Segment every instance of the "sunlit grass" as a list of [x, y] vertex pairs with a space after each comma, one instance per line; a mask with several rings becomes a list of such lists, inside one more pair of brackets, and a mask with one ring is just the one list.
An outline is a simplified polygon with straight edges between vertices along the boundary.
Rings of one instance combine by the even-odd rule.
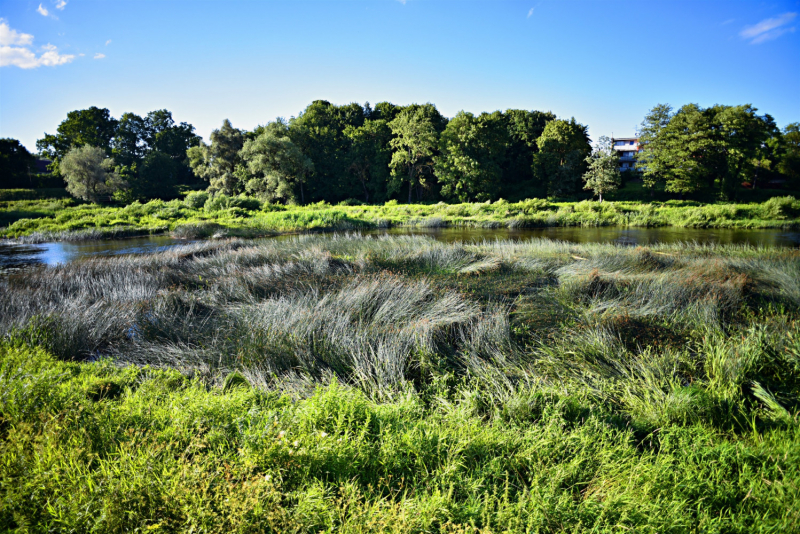
[[796, 531], [800, 523], [800, 252], [791, 249], [685, 244], [630, 247], [535, 240], [445, 244], [422, 236], [303, 235], [259, 242], [237, 239], [200, 242], [152, 254], [92, 259], [10, 275], [0, 280], [0, 447], [0, 529], [26, 531], [202, 531], [577, 532]]
[[224, 207], [225, 203], [197, 207], [190, 202], [153, 200], [145, 204], [137, 202], [124, 207], [78, 204], [69, 199], [51, 200], [17, 200], [0, 202], [0, 235], [7, 237], [26, 237], [27, 242], [60, 239], [85, 239], [122, 229], [140, 234], [171, 232], [181, 237], [201, 237], [213, 235], [247, 237], [307, 231], [342, 231], [396, 227], [427, 227], [525, 228], [563, 226], [599, 226], [725, 228], [794, 228], [800, 225], [800, 202], [790, 197], [778, 197], [759, 204], [702, 204], [686, 201], [652, 202], [549, 202], [540, 198], [511, 204], [502, 200], [492, 203], [402, 205], [392, 202], [381, 205], [329, 205], [323, 202], [304, 206], [288, 206], [267, 204], [251, 199], [239, 199], [240, 207]]

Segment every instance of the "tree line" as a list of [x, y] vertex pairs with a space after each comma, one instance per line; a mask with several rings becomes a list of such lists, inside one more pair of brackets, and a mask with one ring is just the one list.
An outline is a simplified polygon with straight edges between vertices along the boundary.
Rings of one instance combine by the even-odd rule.
[[729, 106], [717, 105], [705, 109], [693, 103], [686, 105], [675, 111], [669, 104], [659, 104], [651, 109], [641, 125], [639, 135], [642, 149], [637, 155], [637, 166], [647, 187], [683, 195], [709, 191], [719, 198], [732, 199], [743, 187], [756, 188], [771, 183], [778, 183], [792, 189], [800, 188], [800, 123], [789, 124], [782, 132], [769, 114], [759, 115], [752, 105]]
[[[280, 203], [339, 202], [353, 199], [369, 203], [395, 199], [405, 201], [478, 201], [551, 197], [571, 198], [588, 189], [601, 198], [621, 185], [618, 157], [608, 138], [602, 137], [592, 146], [587, 127], [577, 121], [560, 119], [550, 112], [511, 109], [476, 115], [463, 110], [448, 120], [431, 104], [400, 106], [391, 103], [335, 105], [319, 99], [289, 121], [280, 118], [249, 131], [237, 129], [226, 119], [205, 144], [188, 122], [176, 123], [168, 110], [156, 110], [143, 117], [129, 112], [115, 120], [107, 109], [94, 107], [70, 112], [54, 134], [47, 134], [36, 143], [41, 156], [52, 159], [51, 172], [66, 179], [71, 194], [91, 201], [113, 196], [120, 201], [176, 197], [181, 186], [199, 186], [200, 179], [210, 193], [230, 195], [245, 194]], [[730, 199], [744, 183], [754, 188], [781, 177], [790, 186], [797, 186], [800, 145], [797, 122], [780, 131], [771, 115], [759, 115], [753, 106], [715, 106], [707, 109], [690, 104], [674, 112], [669, 105], [657, 105], [646, 115], [639, 132], [643, 149], [637, 156], [637, 177], [654, 190], [681, 195], [707, 191]], [[24, 147], [14, 140], [0, 140], [2, 156], [19, 160]]]

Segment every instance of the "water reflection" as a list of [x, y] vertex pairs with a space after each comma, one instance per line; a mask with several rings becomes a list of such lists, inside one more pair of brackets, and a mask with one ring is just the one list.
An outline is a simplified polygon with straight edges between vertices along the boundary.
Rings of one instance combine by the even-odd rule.
[[392, 229], [381, 232], [392, 234], [411, 234], [428, 235], [436, 239], [448, 242], [457, 241], [473, 242], [485, 240], [504, 239], [518, 240], [536, 238], [546, 238], [577, 243], [596, 243], [601, 242], [628, 245], [646, 245], [660, 243], [693, 242], [701, 243], [742, 244], [769, 247], [800, 247], [800, 231], [762, 230], [695, 229], [687, 228], [645, 228], [599, 227], [586, 228], [576, 227], [553, 227], [530, 229], [476, 229], [472, 228], [412, 229]]
[[[588, 228], [571, 228], [558, 227], [534, 229], [476, 229], [472, 228], [404, 229], [400, 228], [366, 233], [373, 235], [387, 234], [394, 235], [426, 235], [445, 242], [461, 241], [470, 242], [499, 239], [521, 240], [535, 238], [546, 238], [578, 243], [606, 242], [627, 245], [646, 245], [661, 242], [666, 243], [685, 242], [733, 244], [745, 244], [768, 247], [800, 247], [800, 231], [661, 228], [618, 228], [610, 227]], [[23, 245], [0, 243], [0, 272], [8, 272], [36, 264], [53, 265], [87, 257], [126, 254], [138, 254], [163, 250], [188, 241], [163, 236], [80, 242], [61, 242], [36, 245]]]
[[54, 265], [92, 256], [105, 256], [123, 254], [138, 254], [157, 251], [166, 249], [177, 244], [184, 244], [188, 242], [165, 236], [78, 242], [59, 242], [30, 245], [23, 245], [4, 243], [0, 243], [0, 271], [10, 271], [37, 264]]

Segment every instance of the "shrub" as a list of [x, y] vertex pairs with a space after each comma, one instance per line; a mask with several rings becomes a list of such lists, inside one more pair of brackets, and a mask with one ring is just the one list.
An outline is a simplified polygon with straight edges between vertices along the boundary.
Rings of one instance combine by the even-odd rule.
[[159, 199], [155, 199], [148, 202], [141, 207], [141, 212], [147, 215], [152, 215], [164, 209], [165, 207], [165, 202]]
[[791, 196], [786, 196], [782, 197], [772, 197], [761, 205], [762, 217], [769, 219], [784, 219], [788, 217], [794, 217], [800, 215], [800, 201]]
[[187, 207], [195, 209], [202, 209], [209, 198], [209, 193], [205, 191], [191, 191], [185, 196], [184, 203]]
[[535, 198], [533, 199], [527, 199], [519, 203], [519, 207], [524, 213], [528, 214], [546, 210], [551, 207], [549, 203], [546, 199], [541, 199]]
[[245, 210], [257, 210], [261, 208], [261, 203], [258, 199], [241, 195], [237, 197], [233, 197], [223, 194], [219, 194], [207, 199], [204, 205], [205, 212], [215, 212], [231, 208], [239, 208]]

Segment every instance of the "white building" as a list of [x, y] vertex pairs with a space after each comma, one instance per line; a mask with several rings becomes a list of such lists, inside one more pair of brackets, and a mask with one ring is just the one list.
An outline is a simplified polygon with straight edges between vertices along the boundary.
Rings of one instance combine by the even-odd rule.
[[639, 139], [635, 137], [631, 137], [629, 138], [612, 138], [612, 147], [619, 153], [620, 159], [620, 171], [633, 170], [635, 165], [635, 156], [641, 149], [639, 143]]

